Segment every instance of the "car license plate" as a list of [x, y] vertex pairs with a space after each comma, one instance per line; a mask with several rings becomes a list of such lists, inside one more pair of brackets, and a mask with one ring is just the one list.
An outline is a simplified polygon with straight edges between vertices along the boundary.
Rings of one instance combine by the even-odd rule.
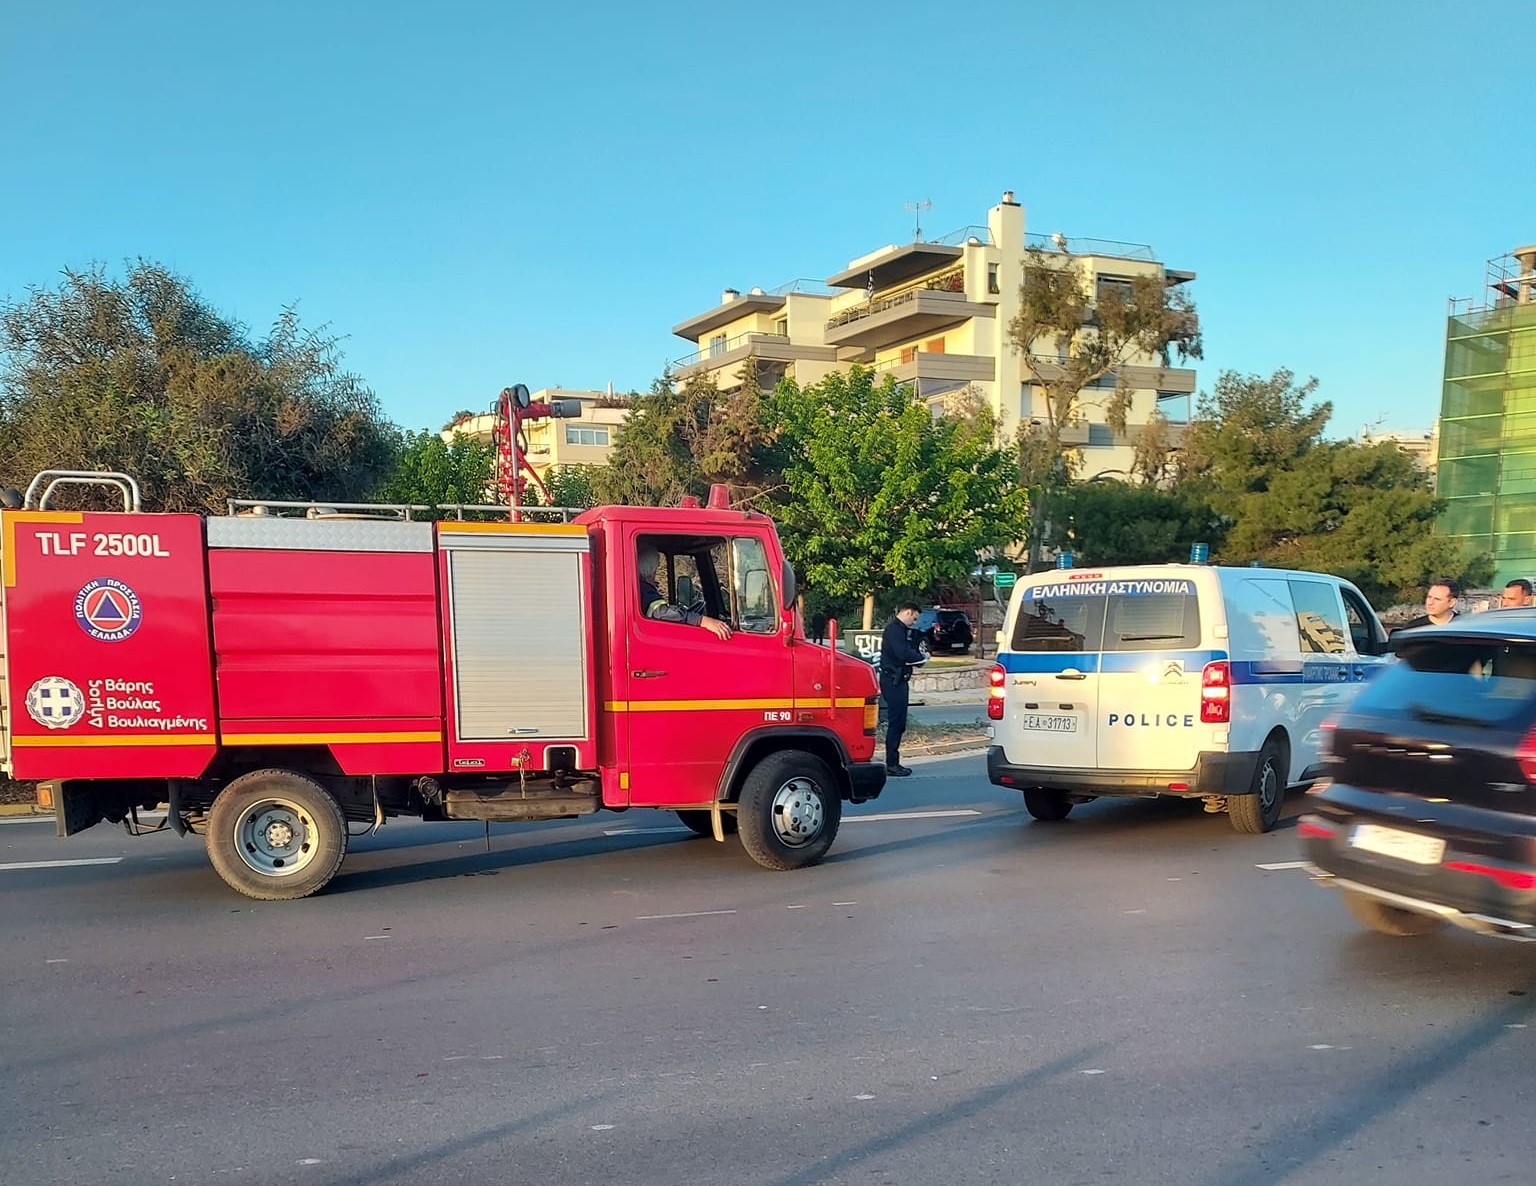
[[1057, 732], [1076, 732], [1078, 723], [1076, 716], [1060, 714], [1023, 714], [1018, 719], [1019, 726], [1026, 730]]
[[1421, 865], [1437, 865], [1444, 856], [1445, 840], [1371, 824], [1358, 824], [1351, 833], [1349, 843], [1351, 847]]

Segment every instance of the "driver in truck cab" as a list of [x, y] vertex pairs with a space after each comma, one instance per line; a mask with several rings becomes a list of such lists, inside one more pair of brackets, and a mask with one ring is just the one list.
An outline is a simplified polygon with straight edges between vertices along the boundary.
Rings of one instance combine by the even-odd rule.
[[656, 577], [661, 558], [659, 551], [652, 546], [644, 545], [639, 549], [638, 560], [641, 612], [644, 617], [654, 620], [701, 626], [723, 641], [731, 637], [732, 631], [727, 623], [694, 610], [682, 608], [671, 603], [662, 595], [656, 583]]

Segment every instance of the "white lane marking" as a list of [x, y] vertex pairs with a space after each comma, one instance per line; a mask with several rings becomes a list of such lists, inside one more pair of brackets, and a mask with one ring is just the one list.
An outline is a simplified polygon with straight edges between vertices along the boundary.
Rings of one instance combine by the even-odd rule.
[[1102, 1069], [1085, 1069], [1079, 1072], [1085, 1075], [1101, 1075], [1106, 1072]]
[[387, 940], [392, 938], [392, 936], [382, 934], [380, 935], [371, 935], [365, 936], [365, 940]]
[[51, 958], [45, 960], [45, 963], [50, 964], [61, 964], [69, 962], [68, 959], [62, 958]]
[[685, 827], [678, 826], [674, 827], [638, 828], [617, 828], [604, 830], [604, 836], [672, 834], [693, 834], [691, 829]]
[[[1505, 1029], [1526, 1029], [1527, 1025], [1523, 1023], [1510, 1023], [1505, 1025]], [[56, 961], [48, 961], [52, 963]]]
[[1331, 1044], [1323, 1044], [1313, 1044], [1309, 1046], [1309, 1049], [1316, 1051], [1321, 1051], [1330, 1050], [1334, 1048]]
[[837, 906], [850, 906], [858, 904], [856, 901], [836, 901], [831, 904]]
[[596, 1131], [599, 1132], [612, 1130], [615, 1126], [610, 1124], [598, 1124], [591, 1126], [592, 1131]]
[[876, 1098], [873, 1094], [865, 1093], [861, 1093], [853, 1097], [857, 1100], [864, 1101], [872, 1100]]
[[94, 858], [48, 861], [20, 862], [0, 864], [0, 871], [40, 869], [85, 866], [110, 865], [121, 862], [123, 857], [112, 857], [110, 858]]
[[974, 809], [954, 809], [952, 810], [939, 810], [851, 815], [843, 817], [842, 823], [887, 821], [911, 819], [950, 818], [982, 815], [981, 811]]
[[1256, 864], [1256, 868], [1267, 871], [1281, 871], [1306, 868], [1307, 862], [1303, 861], [1292, 861], [1290, 862], [1264, 863]]
[[728, 915], [732, 915], [738, 912], [733, 909], [723, 910], [688, 912], [647, 916], [636, 916], [636, 921], [645, 921]]
[[303, 1158], [298, 1161], [297, 1164], [302, 1165], [317, 1165], [323, 1163], [322, 1159], [316, 1158]]

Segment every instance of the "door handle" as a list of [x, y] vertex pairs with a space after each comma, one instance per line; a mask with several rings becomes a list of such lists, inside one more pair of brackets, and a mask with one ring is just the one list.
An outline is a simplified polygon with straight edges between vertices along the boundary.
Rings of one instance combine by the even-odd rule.
[[1069, 669], [1055, 675], [1055, 679], [1066, 680], [1085, 680], [1087, 677], [1085, 673], [1073, 669]]
[[632, 678], [642, 679], [663, 677], [669, 674], [663, 670], [635, 670], [631, 672]]

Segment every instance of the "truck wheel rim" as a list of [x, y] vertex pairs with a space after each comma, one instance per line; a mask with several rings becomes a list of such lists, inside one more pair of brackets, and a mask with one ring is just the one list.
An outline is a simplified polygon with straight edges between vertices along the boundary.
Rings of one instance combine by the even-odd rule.
[[1261, 808], [1266, 815], [1276, 806], [1279, 795], [1279, 782], [1278, 773], [1272, 761], [1266, 761], [1261, 771], [1259, 790], [1259, 796]]
[[237, 819], [234, 829], [235, 849], [242, 860], [253, 872], [270, 877], [284, 877], [298, 874], [314, 860], [318, 849], [318, 839], [314, 823], [306, 813], [294, 803], [274, 799], [259, 802], [247, 808]]
[[775, 794], [772, 804], [772, 821], [776, 836], [785, 846], [798, 847], [812, 843], [821, 832], [825, 817], [823, 803], [815, 783], [810, 779], [801, 777], [786, 781]]

